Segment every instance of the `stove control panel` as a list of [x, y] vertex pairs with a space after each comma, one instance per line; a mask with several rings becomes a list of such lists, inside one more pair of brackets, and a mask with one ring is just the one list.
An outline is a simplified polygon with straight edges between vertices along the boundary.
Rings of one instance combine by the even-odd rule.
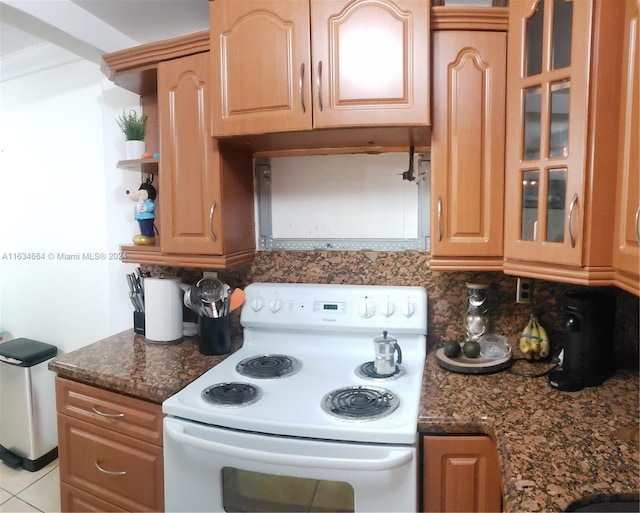
[[280, 299], [277, 298], [279, 297], [274, 297], [269, 303], [269, 309], [274, 313], [278, 312], [282, 307], [282, 303]]
[[393, 302], [388, 298], [386, 298], [381, 306], [381, 310], [382, 315], [388, 317], [393, 314], [395, 310], [395, 306]]
[[245, 289], [246, 299], [241, 312], [241, 322], [244, 327], [264, 326], [292, 328], [317, 328], [343, 330], [358, 329], [377, 330], [387, 329], [402, 330], [413, 333], [426, 333], [427, 305], [427, 296], [424, 287], [346, 285], [292, 284], [256, 283], [250, 285]]
[[372, 317], [376, 311], [376, 306], [374, 301], [370, 296], [366, 296], [361, 298], [358, 304], [358, 313], [361, 317], [366, 318]]
[[321, 301], [315, 301], [313, 305], [315, 313], [324, 313], [328, 312], [343, 313], [343, 314], [347, 312], [347, 302], [331, 302], [329, 303]]
[[407, 317], [411, 317], [415, 313], [416, 305], [412, 302], [409, 299], [402, 304], [401, 309], [402, 314]]

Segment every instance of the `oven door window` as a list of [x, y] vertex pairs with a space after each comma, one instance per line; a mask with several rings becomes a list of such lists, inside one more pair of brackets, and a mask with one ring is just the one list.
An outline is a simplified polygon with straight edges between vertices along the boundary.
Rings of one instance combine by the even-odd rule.
[[243, 470], [224, 466], [222, 470], [223, 492], [223, 504], [225, 512], [297, 512], [301, 511], [322, 512], [354, 512], [354, 489], [348, 483], [335, 481], [321, 480], [275, 475]]

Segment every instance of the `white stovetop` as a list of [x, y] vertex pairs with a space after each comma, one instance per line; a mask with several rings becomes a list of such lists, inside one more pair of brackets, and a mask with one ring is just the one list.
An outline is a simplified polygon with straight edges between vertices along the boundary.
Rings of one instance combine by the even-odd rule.
[[[426, 321], [397, 320], [405, 326], [399, 328], [397, 333], [389, 326], [389, 335], [395, 337], [402, 349], [405, 374], [396, 379], [376, 380], [359, 377], [355, 372], [363, 363], [374, 360], [373, 339], [382, 335], [373, 315], [370, 332], [361, 323], [357, 330], [337, 332], [333, 327], [279, 329], [277, 335], [265, 329], [259, 318], [265, 311], [256, 312], [251, 309], [251, 301], [257, 291], [247, 288], [247, 299], [243, 310], [244, 344], [239, 350], [163, 403], [163, 413], [211, 425], [270, 434], [347, 441], [394, 444], [414, 444], [416, 439], [418, 413], [426, 348], [425, 334], [407, 325]], [[336, 418], [322, 410], [321, 403], [324, 396], [335, 389], [359, 385], [384, 388], [399, 396], [400, 405], [391, 415], [375, 420], [345, 420]], [[257, 379], [240, 375], [235, 369], [237, 363], [246, 358], [264, 354], [285, 354], [296, 358], [302, 362], [302, 368], [298, 373], [279, 379]], [[210, 404], [201, 398], [201, 392], [210, 385], [226, 382], [243, 382], [259, 386], [263, 393], [261, 399], [250, 405], [238, 407], [228, 407]], [[426, 305], [418, 304], [418, 316], [426, 316]], [[269, 294], [262, 288], [259, 292], [268, 300]], [[393, 316], [383, 316], [387, 326], [390, 321]]]
[[[265, 380], [245, 377], [236, 372], [235, 365], [248, 356], [266, 354], [246, 339], [242, 348], [162, 404], [164, 413], [213, 425], [265, 433], [339, 440], [388, 443], [414, 443], [416, 435], [420, 394], [414, 392], [421, 388], [424, 354], [402, 350], [405, 374], [396, 380], [373, 380], [357, 377], [355, 369], [365, 362], [359, 355], [361, 351], [338, 350], [318, 339], [312, 350], [296, 351], [296, 334], [287, 334], [279, 344], [270, 345], [269, 354], [286, 354], [301, 360], [302, 368], [298, 373], [284, 378]], [[321, 409], [321, 401], [325, 394], [337, 388], [357, 385], [366, 385], [385, 388], [400, 397], [399, 408], [389, 416], [374, 421], [351, 421], [334, 418]], [[212, 406], [199, 396], [207, 386], [224, 382], [244, 382], [260, 386], [264, 395], [255, 404], [239, 407]], [[373, 342], [369, 350], [373, 358]], [[398, 342], [402, 347], [403, 339], [399, 337]]]

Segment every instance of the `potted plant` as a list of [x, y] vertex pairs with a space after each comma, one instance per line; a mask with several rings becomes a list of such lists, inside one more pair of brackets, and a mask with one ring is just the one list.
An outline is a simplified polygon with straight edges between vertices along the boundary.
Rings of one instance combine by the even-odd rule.
[[121, 129], [125, 136], [126, 142], [126, 151], [127, 159], [140, 159], [145, 150], [145, 144], [144, 139], [146, 131], [147, 117], [145, 114], [139, 116], [135, 110], [130, 110], [128, 114], [123, 111], [122, 115], [117, 120], [118, 125]]

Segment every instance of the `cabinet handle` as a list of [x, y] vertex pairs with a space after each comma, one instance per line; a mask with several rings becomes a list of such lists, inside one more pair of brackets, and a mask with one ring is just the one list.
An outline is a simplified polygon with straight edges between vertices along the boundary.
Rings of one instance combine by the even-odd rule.
[[125, 475], [128, 473], [125, 471], [111, 471], [103, 469], [98, 463], [99, 462], [95, 461], [94, 464], [97, 469], [101, 472], [105, 474], [115, 476], [120, 476]]
[[437, 212], [438, 234], [438, 241], [442, 241], [442, 226], [441, 222], [442, 212], [442, 198], [438, 196], [437, 207]]
[[300, 68], [299, 83], [299, 93], [301, 101], [302, 112], [306, 114], [306, 108], [304, 100], [303, 87], [304, 75], [305, 67], [305, 63], [302, 63]]
[[639, 244], [640, 242], [640, 206], [639, 206], [636, 212], [635, 217], [635, 229], [636, 239]]
[[214, 242], [218, 240], [214, 232], [213, 227], [213, 218], [216, 205], [216, 201], [213, 201], [211, 205], [209, 219], [209, 225], [211, 238]]
[[92, 406], [92, 410], [97, 414], [104, 417], [111, 418], [117, 418], [124, 417], [125, 413], [105, 413], [100, 411], [94, 406]]
[[572, 219], [575, 206], [578, 199], [578, 195], [579, 194], [575, 193], [572, 199], [570, 204], [568, 218], [568, 231], [570, 239], [571, 248], [575, 248], [576, 241], [573, 235], [572, 230]]
[[322, 72], [322, 61], [318, 61], [318, 70], [316, 80], [316, 84], [318, 100], [318, 105], [319, 109], [322, 113], [323, 109], [322, 96], [322, 86], [321, 82]]

